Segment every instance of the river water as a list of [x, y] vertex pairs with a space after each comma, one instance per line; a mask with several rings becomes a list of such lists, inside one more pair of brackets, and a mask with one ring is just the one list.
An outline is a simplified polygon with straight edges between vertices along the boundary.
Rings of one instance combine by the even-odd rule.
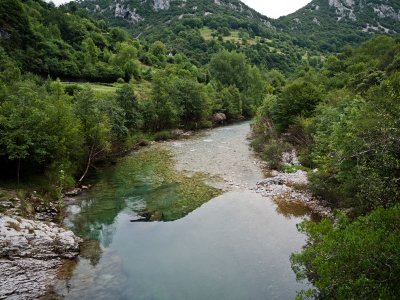
[[[115, 166], [100, 173], [95, 186], [90, 192], [80, 196], [74, 204], [69, 207], [69, 215], [65, 224], [77, 233], [88, 239], [76, 264], [69, 268], [67, 279], [61, 280], [53, 287], [56, 293], [68, 299], [286, 299], [293, 299], [298, 291], [306, 286], [297, 282], [290, 266], [289, 257], [292, 252], [299, 251], [305, 242], [305, 237], [296, 231], [296, 225], [304, 218], [286, 211], [284, 215], [271, 199], [262, 197], [252, 190], [258, 180], [262, 179], [263, 175], [249, 148], [246, 137], [250, 130], [249, 122], [207, 131], [186, 140], [166, 143], [160, 146], [154, 146], [162, 152], [166, 150], [176, 163], [175, 168], [191, 177], [196, 171], [209, 174], [207, 182], [223, 190], [218, 196], [198, 207], [190, 208], [184, 213], [169, 213], [169, 204], [177, 202], [183, 197], [177, 184], [160, 180], [156, 164], [149, 168], [141, 161], [135, 161], [136, 154], [122, 160]], [[167, 216], [169, 223], [160, 217], [160, 221], [148, 222], [136, 222], [147, 207], [153, 205], [164, 206], [156, 216]]]

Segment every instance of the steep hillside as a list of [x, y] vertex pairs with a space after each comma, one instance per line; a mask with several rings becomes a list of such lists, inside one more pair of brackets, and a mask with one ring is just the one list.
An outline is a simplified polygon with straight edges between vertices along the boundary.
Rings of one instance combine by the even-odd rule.
[[240, 1], [236, 0], [203, 0], [199, 1], [191, 0], [88, 0], [78, 0], [79, 5], [86, 8], [100, 18], [106, 18], [112, 23], [126, 26], [138, 33], [143, 33], [143, 29], [147, 32], [158, 25], [163, 24], [189, 17], [209, 17], [211, 20], [214, 15], [229, 17], [234, 17], [241, 21], [257, 22], [271, 28], [270, 19], [260, 14]]
[[324, 51], [334, 52], [340, 49], [344, 45], [350, 43], [356, 43], [366, 39], [375, 33], [392, 35], [400, 32], [400, 1], [396, 0], [315, 0], [303, 8], [292, 14], [278, 19], [274, 24], [278, 29], [286, 32], [296, 37], [296, 44], [303, 46]]
[[109, 24], [125, 27], [136, 37], [151, 42], [159, 40], [166, 44], [169, 50], [173, 53], [177, 52], [184, 53], [194, 63], [199, 66], [208, 63], [211, 55], [222, 49], [237, 50], [245, 53], [252, 63], [267, 68], [276, 68], [288, 73], [295, 66], [299, 64], [307, 51], [293, 44], [292, 37], [282, 32], [277, 32], [272, 24], [272, 20], [258, 13], [238, 0], [177, 0], [173, 1], [165, 0], [83, 0], [76, 2], [70, 3], [65, 7], [71, 11], [83, 9], [95, 19], [104, 20]]

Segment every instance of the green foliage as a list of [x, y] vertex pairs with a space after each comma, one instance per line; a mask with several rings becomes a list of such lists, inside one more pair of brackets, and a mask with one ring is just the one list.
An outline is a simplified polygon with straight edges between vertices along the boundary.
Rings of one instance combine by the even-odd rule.
[[225, 86], [236, 86], [241, 92], [244, 91], [248, 84], [249, 79], [248, 72], [249, 67], [246, 61], [246, 57], [242, 54], [234, 52], [222, 51], [212, 57], [210, 64], [210, 71], [212, 78], [219, 82]]
[[326, 219], [317, 224], [311, 221], [304, 221], [298, 228], [308, 236], [309, 244], [301, 253], [293, 254], [291, 258], [292, 266], [299, 280], [309, 279], [317, 290], [303, 291], [298, 298], [341, 299], [398, 299], [400, 295], [398, 284], [400, 277], [400, 250], [398, 246], [400, 242], [400, 207], [396, 206], [389, 209], [378, 209], [367, 216], [351, 221], [343, 215], [339, 215], [337, 224], [333, 225], [331, 221]]
[[[387, 13], [379, 14], [379, 9], [382, 2], [379, 0], [368, 1], [368, 5], [361, 5], [357, 2], [340, 1], [341, 8], [339, 9], [330, 2], [326, 1], [315, 0], [303, 8], [290, 15], [279, 18], [274, 24], [278, 29], [287, 33], [293, 37], [293, 41], [296, 45], [306, 47], [312, 50], [334, 53], [339, 51], [345, 46], [350, 44], [355, 45], [370, 38], [372, 34], [388, 34], [395, 35], [400, 29], [399, 23], [396, 21], [396, 17]], [[392, 0], [385, 3], [388, 10], [398, 11], [400, 7], [397, 1]]]
[[217, 101], [220, 102], [219, 107], [218, 105], [219, 110], [220, 110], [225, 113], [228, 119], [238, 119], [242, 118], [243, 113], [242, 106], [242, 102], [240, 93], [237, 87], [235, 86], [230, 86], [222, 89], [220, 93], [219, 92]]
[[[366, 213], [378, 207], [389, 207], [399, 202], [400, 197], [399, 174], [399, 156], [398, 147], [399, 133], [398, 96], [400, 74], [390, 67], [400, 54], [397, 40], [389, 37], [376, 37], [355, 49], [348, 48], [345, 53], [328, 58], [320, 73], [307, 66], [300, 68], [291, 80], [283, 88], [281, 79], [273, 81], [268, 90], [276, 95], [267, 97], [256, 115], [254, 129], [256, 136], [254, 143], [256, 149], [262, 153], [276, 149], [276, 145], [283, 140], [291, 143], [293, 147], [297, 147], [303, 161], [309, 167], [317, 169], [310, 177], [311, 185], [314, 194], [321, 196], [334, 207], [351, 208], [354, 215]], [[266, 77], [280, 77], [273, 74]]]
[[76, 115], [80, 120], [82, 124], [82, 132], [85, 139], [85, 143], [92, 153], [99, 152], [107, 151], [110, 146], [110, 136], [111, 128], [110, 121], [107, 115], [101, 111], [98, 100], [91, 89], [86, 88], [80, 91], [79, 91], [74, 94], [74, 110]]
[[[364, 212], [383, 205], [386, 207], [392, 205], [398, 201], [400, 195], [398, 182], [400, 157], [398, 153], [399, 125], [399, 117], [398, 112], [400, 108], [397, 100], [400, 83], [400, 73], [395, 73], [378, 87], [371, 90], [366, 100], [349, 96], [339, 95], [342, 97], [335, 105], [325, 108], [317, 119], [317, 125], [315, 134], [316, 146], [313, 151], [314, 160], [321, 169], [316, 175], [313, 181], [316, 189], [321, 193], [327, 193], [335, 199], [339, 199], [342, 206], [355, 206]], [[334, 180], [325, 180], [333, 175]], [[388, 178], [387, 174], [392, 174]]]
[[175, 131], [169, 130], [162, 130], [164, 131], [159, 131], [155, 133], [154, 132], [153, 139], [156, 141], [164, 141], [171, 140], [177, 138], [177, 135], [173, 132]]
[[267, 93], [262, 105], [258, 109], [255, 116], [252, 128], [255, 135], [252, 140], [251, 144], [257, 153], [258, 152], [262, 159], [266, 161], [271, 169], [282, 169], [282, 154], [290, 149], [292, 147], [287, 142], [280, 138], [274, 126], [274, 124], [271, 118], [271, 111], [277, 100], [276, 96]]
[[306, 118], [312, 116], [316, 105], [321, 101], [322, 95], [320, 89], [313, 83], [306, 78], [300, 78], [287, 85], [279, 96], [271, 109], [272, 120], [273, 120], [278, 131], [282, 132], [289, 128], [289, 126], [294, 124], [297, 117], [304, 117]]
[[[0, 4], [0, 36], [2, 36], [2, 39], [0, 39], [0, 45], [5, 46], [9, 50], [13, 50], [20, 47], [24, 50], [32, 40], [33, 36], [28, 16], [24, 7], [20, 0], [3, 0]], [[3, 39], [7, 40], [7, 44], [2, 41]]]
[[138, 129], [142, 128], [143, 124], [142, 114], [141, 116], [140, 108], [134, 88], [133, 83], [124, 84], [117, 89], [116, 96], [116, 100], [118, 104], [123, 110], [125, 114], [126, 126], [131, 129]]
[[[13, 84], [8, 91], [0, 107], [0, 126], [2, 133], [0, 140], [0, 154], [11, 161], [17, 161], [17, 176], [19, 177], [20, 164], [31, 164], [44, 165], [48, 168], [57, 169], [65, 163], [75, 159], [80, 156], [82, 143], [80, 123], [75, 119], [70, 98], [64, 94], [61, 84], [56, 82], [48, 85], [47, 89], [30, 79], [24, 79]], [[68, 171], [72, 172], [76, 171], [76, 166], [70, 165]]]
[[145, 122], [148, 128], [155, 130], [159, 130], [179, 127], [180, 124], [187, 128], [194, 128], [204, 126], [211, 112], [210, 104], [210, 100], [207, 95], [205, 86], [199, 83], [189, 71], [179, 70], [178, 68], [170, 67], [165, 70], [159, 71], [153, 76], [153, 85], [151, 102], [145, 105]]
[[[209, 64], [209, 68], [212, 79], [216, 81], [219, 86], [226, 87], [220, 94], [220, 102], [222, 102], [222, 108], [230, 115], [234, 118], [240, 118], [242, 114], [247, 117], [254, 115], [257, 106], [261, 104], [264, 93], [264, 83], [263, 78], [259, 70], [255, 67], [251, 67], [247, 61], [245, 55], [235, 52], [221, 51], [213, 56]], [[237, 90], [240, 94], [238, 96]]]

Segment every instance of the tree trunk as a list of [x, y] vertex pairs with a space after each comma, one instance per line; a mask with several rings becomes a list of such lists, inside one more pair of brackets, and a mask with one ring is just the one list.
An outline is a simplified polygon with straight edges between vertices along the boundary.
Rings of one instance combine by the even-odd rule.
[[85, 177], [86, 176], [91, 164], [93, 152], [94, 152], [94, 145], [92, 145], [88, 158], [88, 159], [85, 171], [84, 172], [78, 182], [79, 186]]

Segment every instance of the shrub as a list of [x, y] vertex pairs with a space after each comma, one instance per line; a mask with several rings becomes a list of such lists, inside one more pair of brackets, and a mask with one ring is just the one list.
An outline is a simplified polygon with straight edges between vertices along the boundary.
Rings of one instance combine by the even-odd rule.
[[303, 299], [311, 297], [319, 299], [400, 299], [400, 291], [398, 284], [400, 277], [400, 206], [388, 209], [379, 208], [367, 216], [358, 218], [352, 222], [343, 215], [339, 215], [337, 225], [326, 219], [318, 223], [307, 220], [300, 224], [299, 229], [309, 237], [309, 244], [301, 253], [291, 255], [292, 267], [299, 280], [308, 278], [316, 289], [300, 292], [299, 298]]

